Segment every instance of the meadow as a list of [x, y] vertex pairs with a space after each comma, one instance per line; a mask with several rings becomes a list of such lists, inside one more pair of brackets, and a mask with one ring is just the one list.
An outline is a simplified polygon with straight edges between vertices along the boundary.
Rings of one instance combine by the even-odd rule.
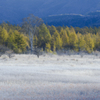
[[36, 55], [26, 54], [15, 54], [14, 56], [10, 58], [6, 55], [2, 55], [0, 58], [0, 99], [3, 100], [99, 100], [100, 98], [100, 58], [99, 54], [97, 55], [91, 55], [84, 54], [83, 56], [78, 54], [68, 55], [67, 54], [63, 55], [46, 54], [40, 55], [39, 59]]

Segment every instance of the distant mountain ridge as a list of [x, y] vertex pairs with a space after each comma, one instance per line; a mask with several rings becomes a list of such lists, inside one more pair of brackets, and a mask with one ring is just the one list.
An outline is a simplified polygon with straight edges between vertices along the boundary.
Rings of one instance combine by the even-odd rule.
[[91, 27], [99, 27], [100, 25], [100, 12], [92, 12], [86, 15], [76, 14], [66, 14], [62, 15], [64, 14], [60, 15], [54, 15], [43, 18], [44, 22], [49, 25], [60, 26], [66, 26], [71, 27], [69, 26], [78, 27], [86, 27], [84, 26]]
[[42, 18], [47, 17], [50, 15], [68, 14], [81, 14], [85, 15], [88, 14], [88, 13], [93, 11], [94, 12], [98, 10], [100, 10], [100, 0], [0, 0], [0, 22], [4, 21], [8, 21], [12, 24], [19, 24], [22, 20], [22, 18], [26, 17], [30, 14], [34, 14], [34, 15]]

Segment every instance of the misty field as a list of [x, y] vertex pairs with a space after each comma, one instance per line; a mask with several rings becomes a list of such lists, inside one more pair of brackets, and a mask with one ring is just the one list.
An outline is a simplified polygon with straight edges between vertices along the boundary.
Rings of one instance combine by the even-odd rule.
[[14, 57], [10, 58], [6, 55], [2, 55], [0, 58], [0, 100], [100, 100], [100, 56], [98, 55], [83, 55], [85, 56], [77, 55], [49, 55], [45, 54], [40, 56], [39, 58], [35, 55], [31, 55], [19, 54], [21, 55], [16, 54]]

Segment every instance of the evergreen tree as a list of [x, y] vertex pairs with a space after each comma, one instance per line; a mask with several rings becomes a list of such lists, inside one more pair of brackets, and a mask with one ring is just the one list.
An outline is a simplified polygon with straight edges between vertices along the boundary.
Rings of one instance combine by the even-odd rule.
[[50, 43], [46, 43], [46, 52], [50, 52], [51, 48], [51, 47]]
[[12, 30], [11, 28], [8, 33], [9, 34], [7, 42], [8, 43], [8, 47], [12, 49], [13, 49], [13, 45], [15, 41], [15, 36], [13, 31]]
[[55, 47], [56, 42], [55, 44], [55, 39], [54, 35], [52, 35], [51, 40], [51, 50], [55, 52], [56, 50], [56, 45]]
[[54, 34], [54, 36], [55, 42], [54, 40], [56, 48], [58, 50], [62, 48], [62, 40], [59, 33], [58, 32], [57, 30]]
[[45, 24], [41, 25], [39, 32], [39, 35], [38, 40], [39, 38], [38, 44], [39, 46], [44, 48], [45, 50], [46, 44], [46, 43], [50, 43], [51, 39], [51, 35]]
[[53, 35], [56, 30], [56, 27], [52, 25], [53, 26], [49, 26], [49, 28], [48, 28], [50, 32], [51, 35]]
[[65, 30], [63, 35], [62, 33], [62, 39], [63, 45], [62, 43], [63, 47], [67, 48], [69, 45], [69, 38]]
[[86, 45], [86, 41], [84, 40], [84, 36], [79, 33], [77, 34], [78, 40], [78, 47], [79, 51], [85, 51]]
[[3, 28], [0, 34], [0, 37], [1, 43], [5, 45], [7, 41], [8, 35], [8, 33], [6, 29], [4, 28]]
[[89, 54], [90, 53], [93, 51], [94, 47], [94, 43], [92, 37], [91, 39], [91, 34], [89, 33], [85, 35], [86, 47], [86, 52], [87, 50]]
[[69, 44], [71, 49], [74, 49], [77, 45], [78, 39], [76, 34], [74, 30], [73, 33], [72, 31], [69, 35]]
[[95, 42], [95, 49], [96, 49], [100, 50], [100, 35], [98, 33], [96, 34], [94, 40], [95, 38], [94, 42], [95, 40], [94, 44]]

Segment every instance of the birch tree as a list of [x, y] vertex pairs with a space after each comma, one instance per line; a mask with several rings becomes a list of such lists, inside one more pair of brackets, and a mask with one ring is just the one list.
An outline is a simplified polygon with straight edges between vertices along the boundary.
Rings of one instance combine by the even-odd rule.
[[23, 19], [22, 28], [25, 33], [28, 34], [30, 42], [31, 52], [32, 54], [33, 50], [33, 36], [34, 36], [36, 31], [36, 27], [37, 27], [43, 23], [43, 20], [42, 19], [37, 17], [32, 14], [30, 15], [29, 16], [29, 17]]

